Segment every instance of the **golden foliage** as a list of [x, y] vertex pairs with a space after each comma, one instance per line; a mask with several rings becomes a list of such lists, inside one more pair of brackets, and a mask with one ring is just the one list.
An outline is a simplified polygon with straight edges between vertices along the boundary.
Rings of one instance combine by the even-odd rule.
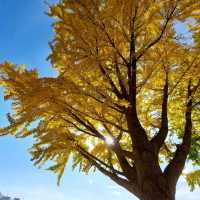
[[[132, 36], [132, 30], [134, 30], [135, 49], [134, 56], [137, 61], [137, 111], [142, 125], [147, 132], [150, 140], [160, 127], [162, 98], [166, 72], [169, 76], [169, 90], [168, 109], [170, 134], [166, 142], [169, 149], [160, 151], [161, 155], [169, 159], [169, 151], [173, 152], [176, 145], [182, 137], [185, 122], [184, 115], [187, 96], [187, 89], [188, 81], [192, 80], [193, 87], [199, 84], [200, 74], [200, 56], [199, 52], [200, 44], [200, 18], [199, 12], [200, 8], [199, 1], [191, 0], [180, 1], [176, 0], [134, 0], [86, 0], [82, 1], [72, 0], [63, 0], [57, 4], [50, 7], [49, 15], [56, 18], [53, 27], [56, 35], [50, 45], [52, 52], [48, 58], [59, 73], [56, 78], [40, 78], [35, 70], [28, 71], [22, 66], [18, 67], [8, 62], [0, 64], [1, 84], [5, 89], [5, 100], [10, 99], [13, 104], [13, 113], [8, 115], [9, 126], [1, 129], [1, 134], [12, 134], [18, 137], [25, 137], [31, 135], [37, 140], [31, 151], [36, 165], [42, 164], [48, 160], [53, 160], [56, 164], [49, 169], [59, 174], [59, 180], [64, 171], [64, 167], [71, 156], [74, 168], [79, 166], [81, 171], [88, 172], [92, 166], [95, 166], [94, 162], [98, 162], [105, 170], [109, 166], [120, 171], [121, 167], [115, 154], [112, 150], [112, 145], [106, 144], [106, 137], [112, 137], [113, 141], [118, 141], [123, 150], [133, 151], [125, 114], [131, 105], [127, 96], [129, 95], [128, 88], [129, 83], [128, 68], [130, 61], [130, 45]], [[181, 20], [189, 26], [193, 36], [194, 44], [183, 45], [179, 42], [174, 26], [177, 20]], [[199, 133], [200, 127], [200, 108], [199, 104], [200, 98], [200, 87], [197, 88], [193, 96], [194, 101], [193, 116], [193, 133]], [[195, 163], [199, 163], [197, 156], [199, 150], [198, 139], [192, 145], [193, 154], [188, 157]], [[193, 186], [193, 179], [188, 176], [189, 183]], [[32, 126], [35, 121], [36, 127]]]

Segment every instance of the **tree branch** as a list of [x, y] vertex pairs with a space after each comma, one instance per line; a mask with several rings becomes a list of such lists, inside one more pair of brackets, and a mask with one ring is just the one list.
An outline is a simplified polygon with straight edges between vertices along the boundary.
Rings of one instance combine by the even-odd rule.
[[164, 34], [168, 24], [170, 20], [171, 20], [174, 13], [176, 9], [177, 5], [177, 3], [176, 3], [172, 10], [170, 12], [167, 16], [165, 20], [165, 22], [163, 26], [159, 35], [158, 36], [158, 37], [148, 44], [136, 58], [138, 61], [146, 52], [147, 51], [153, 46], [160, 41], [163, 35]]
[[108, 81], [112, 89], [112, 91], [119, 99], [123, 99], [124, 98], [122, 94], [120, 92], [111, 78], [107, 72], [101, 64], [99, 62], [99, 67], [101, 72], [106, 78]]
[[166, 72], [166, 77], [165, 84], [163, 90], [162, 108], [161, 121], [161, 125], [160, 129], [158, 133], [155, 137], [152, 138], [151, 143], [152, 143], [155, 148], [156, 146], [156, 151], [158, 152], [162, 146], [167, 136], [168, 132], [168, 116], [167, 112], [168, 106], [168, 72]]
[[109, 42], [112, 47], [116, 52], [122, 60], [127, 67], [128, 67], [129, 64], [125, 57], [124, 57], [116, 46], [115, 42], [114, 41], [109, 34], [106, 29], [106, 27], [104, 23], [103, 22], [101, 27], [101, 25], [99, 26], [102, 31], [106, 34], [106, 38], [107, 37]]
[[175, 153], [174, 157], [164, 171], [164, 174], [167, 178], [169, 182], [175, 185], [184, 167], [187, 156], [188, 155], [191, 144], [192, 130], [192, 121], [191, 117], [192, 111], [192, 96], [191, 81], [190, 79], [188, 86], [187, 103], [186, 107], [185, 120], [186, 120], [185, 124], [185, 128], [182, 142], [181, 144], [177, 146], [177, 149]]
[[136, 169], [133, 167], [131, 167], [126, 158], [127, 155], [125, 155], [126, 151], [122, 149], [119, 143], [105, 123], [103, 124], [110, 137], [113, 139], [113, 144], [108, 147], [109, 148], [113, 151], [114, 151], [119, 161], [121, 167], [124, 172], [125, 172], [126, 176], [132, 179], [135, 179], [136, 177]]
[[119, 66], [116, 55], [114, 55], [114, 62], [116, 71], [116, 75], [118, 79], [119, 85], [124, 99], [128, 100], [128, 95], [124, 82], [120, 71]]
[[129, 95], [129, 100], [131, 105], [128, 109], [126, 116], [127, 118], [127, 122], [131, 137], [132, 141], [133, 148], [143, 146], [143, 145], [148, 143], [147, 135], [146, 134], [144, 130], [139, 121], [137, 113], [137, 104], [136, 100], [137, 90], [137, 62], [135, 48], [136, 44], [135, 43], [135, 21], [137, 13], [137, 8], [136, 6], [135, 10], [130, 26], [130, 31], [131, 35], [130, 42], [130, 50], [129, 55], [130, 53], [130, 59], [128, 67], [128, 75]]
[[[139, 197], [140, 195], [139, 189], [137, 187], [137, 181], [135, 180], [130, 182], [130, 181], [125, 178], [122, 178], [117, 175], [118, 171], [117, 173], [111, 169], [110, 170], [110, 171], [107, 170], [103, 167], [96, 161], [92, 158], [90, 154], [82, 149], [79, 149], [79, 153], [84, 157], [92, 164], [102, 173], [110, 178], [115, 182], [121, 186], [125, 188], [129, 191], [133, 193]], [[125, 175], [123, 174], [122, 174], [123, 176]]]

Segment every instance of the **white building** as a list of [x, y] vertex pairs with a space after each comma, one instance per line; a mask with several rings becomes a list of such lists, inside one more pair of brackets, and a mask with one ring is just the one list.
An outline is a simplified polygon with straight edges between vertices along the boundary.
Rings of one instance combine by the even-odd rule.
[[10, 198], [12, 197], [2, 195], [2, 193], [0, 193], [0, 200], [21, 200], [18, 198]]

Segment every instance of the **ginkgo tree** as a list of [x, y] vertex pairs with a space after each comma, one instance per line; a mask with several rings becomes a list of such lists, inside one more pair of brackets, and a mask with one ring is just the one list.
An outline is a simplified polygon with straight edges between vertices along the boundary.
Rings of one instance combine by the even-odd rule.
[[[0, 80], [5, 92], [5, 99], [12, 100], [12, 113], [8, 115], [9, 125], [1, 129], [1, 135], [11, 134], [20, 138], [32, 135], [35, 139], [31, 151], [33, 163], [40, 166], [50, 160], [55, 163], [49, 169], [58, 174], [59, 182], [68, 160], [72, 161], [72, 169], [78, 167], [81, 171], [87, 173], [92, 172], [96, 169], [142, 200], [174, 200], [177, 182], [182, 173], [186, 161], [192, 163], [197, 169], [189, 174], [183, 174], [192, 188], [200, 184], [200, 174], [198, 167], [200, 163], [199, 151], [200, 147], [200, 57], [200, 0], [63, 0], [49, 7], [49, 15], [54, 18], [53, 28], [55, 32], [54, 39], [50, 44], [51, 50], [49, 57], [53, 67], [58, 71], [57, 77], [39, 77], [36, 70], [27, 70], [22, 66], [17, 66], [7, 61], [0, 65]], [[175, 28], [177, 23], [182, 23], [185, 35]]]

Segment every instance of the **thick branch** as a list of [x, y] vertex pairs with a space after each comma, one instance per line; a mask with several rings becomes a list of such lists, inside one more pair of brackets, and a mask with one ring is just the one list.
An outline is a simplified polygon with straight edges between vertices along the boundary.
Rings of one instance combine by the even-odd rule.
[[[136, 179], [137, 175], [136, 174], [136, 170], [134, 166], [130, 166], [130, 165], [127, 160], [126, 157], [129, 157], [129, 160], [131, 155], [133, 156], [131, 157], [132, 161], [134, 161], [133, 154], [130, 154], [133, 152], [129, 152], [122, 149], [118, 141], [113, 135], [111, 131], [108, 126], [104, 123], [103, 124], [106, 130], [109, 135], [113, 140], [113, 144], [112, 145], [108, 145], [108, 148], [113, 151], [116, 155], [119, 161], [120, 165], [122, 169], [125, 173], [128, 178], [133, 180]], [[129, 156], [126, 155], [128, 154]]]
[[109, 148], [113, 151], [114, 151], [119, 161], [121, 167], [124, 172], [125, 172], [126, 176], [130, 178], [131, 179], [135, 179], [136, 177], [136, 171], [134, 167], [131, 167], [126, 158], [128, 156], [124, 154], [127, 152], [123, 150], [122, 149], [119, 143], [115, 137], [113, 135], [111, 131], [105, 123], [103, 124], [109, 135], [113, 140], [113, 144], [108, 147]]
[[128, 110], [127, 115], [126, 113], [128, 127], [131, 135], [133, 148], [142, 146], [148, 142], [147, 136], [144, 130], [139, 121], [137, 113], [137, 104], [136, 100], [137, 90], [137, 62], [135, 48], [136, 44], [135, 43], [135, 20], [137, 12], [136, 8], [131, 24], [130, 29], [131, 33], [130, 46], [130, 60], [128, 68], [128, 75], [129, 95], [129, 100], [131, 105]]
[[135, 12], [130, 25], [131, 38], [130, 39], [130, 63], [128, 69], [128, 75], [129, 91], [129, 95], [130, 101], [134, 111], [135, 115], [137, 115], [136, 110], [136, 91], [137, 87], [136, 82], [136, 78], [137, 62], [135, 52], [136, 46], [135, 41], [136, 43], [135, 34], [135, 21], [137, 13], [137, 8], [135, 8]]
[[153, 138], [151, 142], [154, 146], [158, 152], [159, 150], [163, 144], [167, 136], [168, 132], [168, 116], [167, 112], [168, 104], [168, 72], [166, 72], [166, 79], [163, 91], [162, 107], [161, 122], [161, 126], [159, 131], [157, 135]]
[[186, 122], [185, 123], [185, 128], [184, 133], [183, 140], [181, 144], [177, 146], [177, 149], [175, 153], [174, 157], [166, 168], [164, 172], [164, 173], [167, 178], [169, 182], [175, 185], [184, 167], [187, 156], [188, 155], [191, 143], [192, 131], [192, 121], [191, 117], [192, 109], [192, 97], [191, 99], [192, 94], [191, 85], [191, 80], [188, 85], [188, 93], [186, 109], [185, 118]]
[[126, 151], [122, 150], [119, 143], [117, 141], [113, 147], [113, 151], [115, 152], [121, 166], [123, 170], [126, 174], [127, 177], [132, 180], [136, 179], [137, 176], [135, 167], [131, 167], [126, 158], [126, 154], [125, 156]]

